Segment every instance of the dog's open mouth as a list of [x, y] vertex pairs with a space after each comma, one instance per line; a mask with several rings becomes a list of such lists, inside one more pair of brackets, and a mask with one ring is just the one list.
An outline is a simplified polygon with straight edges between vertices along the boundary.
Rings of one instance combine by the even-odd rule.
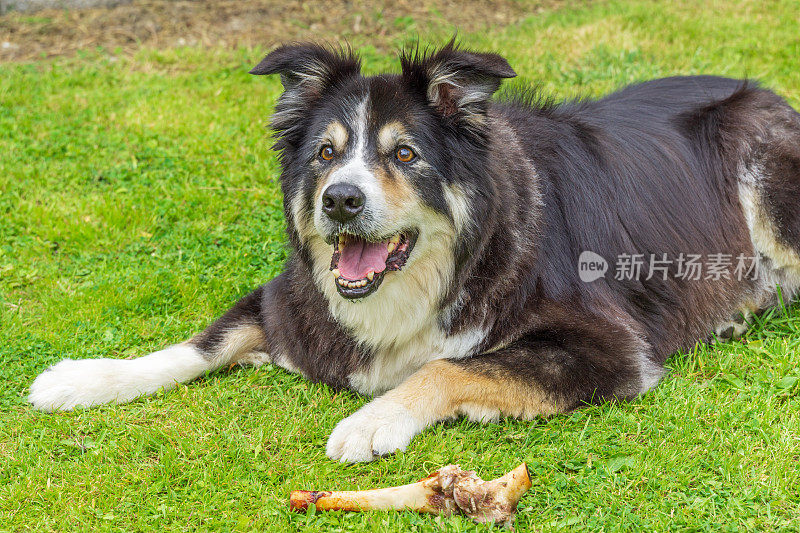
[[360, 236], [341, 234], [334, 240], [334, 249], [330, 269], [334, 275], [336, 287], [341, 296], [350, 299], [362, 298], [374, 292], [380, 285], [387, 272], [400, 270], [405, 264], [416, 241], [417, 235], [408, 231], [396, 234], [388, 239], [375, 242], [369, 241]]

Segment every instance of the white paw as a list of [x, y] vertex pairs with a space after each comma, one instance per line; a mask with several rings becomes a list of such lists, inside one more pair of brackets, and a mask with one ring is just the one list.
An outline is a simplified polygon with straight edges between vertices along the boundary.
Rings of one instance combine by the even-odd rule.
[[334, 429], [327, 443], [326, 454], [331, 459], [349, 463], [370, 461], [380, 456], [400, 451], [405, 451], [412, 438], [423, 429], [424, 425], [415, 419], [407, 409], [395, 402], [378, 398], [365, 406], [352, 415], [340, 421]]
[[128, 402], [140, 396], [154, 393], [160, 389], [168, 390], [178, 383], [191, 380], [210, 369], [210, 365], [194, 348], [184, 345], [177, 345], [134, 360], [104, 359], [64, 360], [50, 367], [37, 377], [31, 386], [28, 400], [37, 409], [49, 412], [72, 409], [78, 406], [88, 407], [113, 402]]
[[37, 409], [49, 412], [61, 410], [70, 410], [78, 406], [91, 406], [115, 401], [118, 387], [113, 386], [117, 383], [119, 374], [124, 371], [124, 360], [99, 359], [73, 360], [66, 359], [50, 367], [37, 377], [31, 386], [28, 400]]

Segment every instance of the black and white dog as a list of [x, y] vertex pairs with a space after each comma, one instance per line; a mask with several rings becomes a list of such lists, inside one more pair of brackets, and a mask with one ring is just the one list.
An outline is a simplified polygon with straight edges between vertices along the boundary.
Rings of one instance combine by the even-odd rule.
[[[283, 273], [247, 296], [203, 332], [186, 342], [134, 360], [65, 360], [44, 371], [32, 384], [29, 400], [46, 412], [131, 400], [228, 365], [273, 363], [311, 379], [377, 397], [334, 428], [327, 445], [328, 457], [347, 462], [364, 461], [403, 449], [428, 425], [461, 415], [483, 422], [503, 415], [525, 418], [566, 412], [585, 404], [635, 397], [658, 384], [666, 356], [716, 332], [740, 333], [744, 325], [731, 320], [776, 304], [780, 289], [787, 300], [800, 289], [800, 116], [776, 94], [745, 82], [708, 76], [667, 78], [631, 86], [597, 101], [547, 102], [521, 91], [492, 102], [502, 80], [516, 74], [499, 55], [464, 51], [451, 43], [436, 52], [404, 54], [401, 73], [362, 77], [359, 60], [351, 53], [308, 44], [280, 46], [251, 71], [255, 74], [280, 74], [285, 88], [272, 119], [282, 166], [281, 183], [292, 253]], [[753, 258], [744, 276], [718, 270], [687, 278], [687, 255], [705, 258]], [[658, 274], [604, 275], [602, 260], [619, 263], [619, 258], [657, 259], [662, 268]], [[595, 268], [589, 281], [580, 268]]]

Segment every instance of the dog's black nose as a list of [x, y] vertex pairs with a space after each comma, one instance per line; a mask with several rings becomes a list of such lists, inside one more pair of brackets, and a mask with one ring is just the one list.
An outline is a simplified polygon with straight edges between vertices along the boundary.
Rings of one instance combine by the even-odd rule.
[[322, 197], [323, 211], [332, 219], [341, 223], [347, 222], [355, 217], [363, 210], [365, 201], [365, 196], [359, 188], [351, 184], [339, 183], [330, 186], [326, 189]]

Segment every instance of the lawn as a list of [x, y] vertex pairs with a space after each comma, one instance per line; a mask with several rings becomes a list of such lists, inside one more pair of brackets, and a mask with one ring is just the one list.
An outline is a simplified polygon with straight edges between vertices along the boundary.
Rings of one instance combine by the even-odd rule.
[[[342, 465], [326, 459], [323, 444], [336, 423], [368, 399], [311, 383], [270, 366], [215, 373], [190, 385], [131, 404], [49, 415], [33, 411], [25, 402], [28, 386], [39, 371], [65, 357], [132, 357], [183, 340], [204, 327], [240, 297], [279, 272], [287, 254], [276, 160], [265, 125], [281, 86], [277, 78], [250, 77], [246, 71], [264, 55], [265, 49], [192, 46], [158, 51], [146, 46], [132, 53], [93, 49], [56, 59], [0, 64], [0, 519], [0, 530], [168, 530], [373, 531], [486, 530], [464, 519], [421, 516], [410, 513], [292, 514], [287, 510], [288, 493], [295, 488], [366, 488], [414, 481], [442, 465], [457, 462], [489, 479], [526, 460], [535, 484], [521, 501], [517, 530], [797, 530], [800, 513], [800, 307], [785, 305], [762, 316], [742, 341], [698, 346], [667, 361], [671, 372], [656, 389], [634, 403], [599, 405], [564, 416], [527, 422], [505, 420], [484, 426], [463, 421], [437, 426], [414, 439], [407, 452], [369, 464]], [[758, 78], [800, 108], [800, 4], [796, 2], [637, 2], [560, 3], [518, 22], [460, 36], [467, 45], [501, 51], [520, 75], [511, 85], [539, 84], [553, 96], [599, 95], [627, 83], [664, 75], [708, 73]], [[397, 68], [395, 57], [360, 36], [367, 71]], [[454, 28], [440, 27], [420, 37], [441, 43]]]

